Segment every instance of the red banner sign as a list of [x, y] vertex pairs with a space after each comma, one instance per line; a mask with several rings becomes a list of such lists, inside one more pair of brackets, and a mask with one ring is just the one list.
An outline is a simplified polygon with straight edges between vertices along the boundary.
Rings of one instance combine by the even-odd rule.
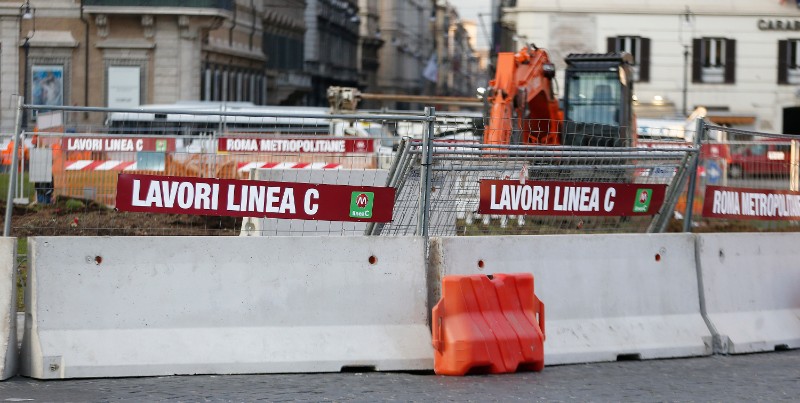
[[784, 190], [777, 190], [707, 186], [705, 196], [702, 217], [750, 220], [800, 220], [800, 192]]
[[104, 137], [100, 138], [96, 137], [66, 137], [61, 150], [70, 151], [111, 152], [137, 152], [141, 151], [164, 152], [175, 152], [175, 138], [112, 138]]
[[392, 218], [395, 189], [388, 187], [376, 187], [279, 182], [144, 175], [120, 174], [117, 185], [116, 208], [121, 211], [180, 214], [313, 220], [371, 222], [390, 222]]
[[296, 138], [248, 138], [233, 137], [229, 138], [219, 138], [218, 143], [218, 152], [280, 152], [303, 153], [374, 153], [374, 139], [358, 138], [321, 138], [317, 139], [311, 138], [302, 139]]
[[484, 214], [519, 215], [600, 216], [630, 216], [653, 215], [658, 212], [664, 200], [666, 185], [660, 184], [581, 183], [569, 182], [552, 182], [528, 181], [521, 183], [517, 180], [480, 180], [480, 200], [478, 212]]

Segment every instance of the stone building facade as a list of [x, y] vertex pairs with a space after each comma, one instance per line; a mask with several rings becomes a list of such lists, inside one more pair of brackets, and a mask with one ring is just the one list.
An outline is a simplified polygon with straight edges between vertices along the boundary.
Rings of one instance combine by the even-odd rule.
[[[384, 94], [419, 95], [434, 93], [434, 87], [426, 82], [423, 77], [424, 69], [434, 55], [433, 31], [434, 25], [432, 19], [433, 3], [429, 0], [384, 0], [380, 2], [380, 31], [385, 42], [379, 52], [380, 64], [377, 75], [377, 92]], [[405, 102], [384, 104], [387, 108], [406, 108], [414, 106]]]
[[306, 27], [305, 44], [305, 71], [311, 75], [311, 83], [312, 87], [308, 104], [315, 106], [322, 106], [327, 105], [327, 87], [332, 86], [342, 86], [357, 87], [359, 79], [358, 70], [358, 53], [360, 20], [357, 2], [353, 0], [307, 0], [305, 11], [305, 23]]
[[[265, 3], [247, 0], [191, 1], [166, 0], [158, 7], [148, 7], [149, 2], [120, 2], [108, 0], [0, 1], [0, 18], [2, 50], [0, 94], [25, 94], [26, 103], [62, 105], [129, 108], [144, 104], [170, 104], [184, 100], [249, 101], [266, 105], [267, 79], [264, 66], [266, 58], [262, 48], [262, 18]], [[3, 96], [0, 105], [0, 127], [5, 133], [13, 127], [16, 101]], [[35, 124], [35, 117], [29, 116], [28, 125]], [[66, 122], [75, 125], [83, 122]]]
[[[359, 88], [363, 89], [367, 91], [378, 89], [378, 73], [381, 62], [379, 56], [380, 49], [384, 46], [385, 42], [380, 27], [380, 23], [379, 6], [380, 0], [359, 0], [360, 34], [358, 51], [359, 73]], [[367, 101], [361, 104], [362, 108], [378, 108], [380, 104]]]
[[800, 9], [795, 1], [769, 0], [689, 0], [682, 2], [645, 2], [634, 0], [603, 2], [583, 0], [562, 0], [556, 3], [531, 0], [518, 0], [515, 7], [504, 10], [505, 22], [514, 25], [519, 36], [549, 50], [561, 77], [564, 69], [563, 57], [572, 52], [601, 52], [623, 50], [633, 53], [636, 63], [636, 92], [639, 103], [645, 105], [671, 104], [673, 114], [684, 116], [696, 107], [704, 106], [716, 122], [762, 131], [800, 134]]
[[476, 89], [487, 84], [486, 77], [478, 73], [479, 59], [474, 46], [476, 31], [474, 22], [461, 20], [457, 10], [454, 6], [448, 2], [437, 6], [437, 20], [435, 41], [438, 66], [436, 86], [436, 95], [444, 95], [464, 97], [476, 95]]
[[[146, 104], [173, 104], [180, 101], [246, 101], [261, 105], [327, 105], [326, 88], [332, 85], [359, 87], [364, 92], [395, 94], [437, 94], [437, 82], [455, 90], [438, 89], [440, 93], [461, 93], [454, 88], [465, 83], [461, 75], [447, 76], [448, 68], [439, 69], [435, 80], [425, 80], [423, 73], [439, 53], [453, 66], [458, 59], [460, 72], [469, 70], [463, 65], [471, 62], [463, 45], [468, 38], [464, 30], [436, 26], [435, 0], [161, 0], [156, 7], [146, 0], [0, 0], [0, 134], [9, 134], [14, 125], [17, 101], [15, 95], [25, 95], [25, 103], [99, 107], [132, 108]], [[103, 119], [99, 114], [70, 114], [73, 126], [91, 122], [85, 119]], [[434, 43], [433, 36], [437, 30], [459, 39]], [[29, 127], [36, 123], [34, 115], [24, 117]], [[401, 104], [388, 107], [411, 107]]]
[[304, 39], [306, 31], [304, 13], [305, 15], [306, 0], [265, 0], [265, 9], [263, 22], [264, 30], [264, 53], [267, 59], [268, 89], [267, 103], [271, 105], [305, 105], [312, 90], [311, 77], [304, 69], [305, 51], [305, 44]]

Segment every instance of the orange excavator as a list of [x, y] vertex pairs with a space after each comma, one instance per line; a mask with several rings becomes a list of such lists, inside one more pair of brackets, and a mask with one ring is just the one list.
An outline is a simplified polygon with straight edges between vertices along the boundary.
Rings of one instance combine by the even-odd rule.
[[[487, 125], [484, 132], [484, 144], [503, 144], [521, 143], [525, 144], [560, 144], [558, 123], [564, 118], [553, 90], [553, 79], [555, 75], [555, 65], [551, 63], [547, 51], [532, 46], [522, 48], [518, 53], [502, 52], [498, 54], [495, 78], [489, 82], [487, 97], [489, 108]], [[519, 131], [519, 137], [514, 133]]]
[[567, 65], [565, 72], [565, 94], [562, 108], [553, 90], [555, 67], [545, 50], [530, 44], [516, 53], [502, 52], [498, 54], [495, 78], [490, 81], [487, 97], [489, 109], [487, 123], [484, 130], [484, 144], [516, 144], [574, 145], [593, 146], [632, 146], [635, 138], [635, 120], [632, 107], [633, 85], [632, 55], [625, 53], [591, 54], [571, 54], [565, 58]]

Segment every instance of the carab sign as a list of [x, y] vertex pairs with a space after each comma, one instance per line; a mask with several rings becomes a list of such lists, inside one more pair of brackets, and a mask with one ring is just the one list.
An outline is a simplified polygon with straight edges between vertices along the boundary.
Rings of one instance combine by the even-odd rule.
[[312, 220], [374, 222], [391, 222], [396, 189], [388, 187], [353, 186], [343, 185], [322, 185], [303, 183], [216, 179], [146, 175], [120, 174], [117, 185], [116, 208], [121, 211], [157, 213], [204, 215]]
[[480, 200], [478, 214], [522, 215], [625, 216], [653, 215], [657, 213], [664, 201], [666, 185], [660, 184], [587, 183], [526, 181], [522, 183], [517, 180], [480, 180]]

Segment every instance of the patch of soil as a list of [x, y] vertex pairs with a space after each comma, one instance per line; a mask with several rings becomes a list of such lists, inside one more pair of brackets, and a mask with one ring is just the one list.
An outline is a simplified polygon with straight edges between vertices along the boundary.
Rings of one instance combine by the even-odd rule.
[[61, 235], [78, 236], [102, 236], [106, 235], [125, 236], [239, 236], [242, 218], [227, 217], [119, 212], [90, 200], [59, 197], [52, 204], [46, 205], [14, 206], [13, 210], [11, 235], [19, 237], [32, 236], [57, 236]]

